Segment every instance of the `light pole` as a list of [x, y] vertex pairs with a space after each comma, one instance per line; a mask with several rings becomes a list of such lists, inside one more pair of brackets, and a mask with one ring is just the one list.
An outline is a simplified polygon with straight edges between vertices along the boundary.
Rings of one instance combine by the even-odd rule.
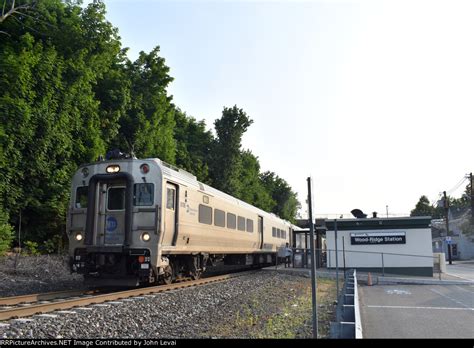
[[[447, 199], [446, 191], [443, 191], [444, 197], [444, 203], [446, 222], [446, 230], [447, 230], [446, 235], [448, 238], [449, 234], [449, 216], [448, 218], [449, 212], [449, 203]], [[448, 256], [449, 264], [452, 265], [451, 243], [451, 241], [449, 238], [448, 245]]]
[[315, 250], [314, 241], [315, 243], [314, 234], [314, 223], [312, 213], [312, 205], [311, 182], [311, 178], [309, 177], [307, 178], [308, 186], [308, 213], [310, 229], [310, 239], [311, 261], [311, 271], [312, 293], [312, 308], [313, 320], [312, 324], [313, 330], [313, 338], [317, 338], [318, 327], [317, 322], [317, 292], [316, 273]]

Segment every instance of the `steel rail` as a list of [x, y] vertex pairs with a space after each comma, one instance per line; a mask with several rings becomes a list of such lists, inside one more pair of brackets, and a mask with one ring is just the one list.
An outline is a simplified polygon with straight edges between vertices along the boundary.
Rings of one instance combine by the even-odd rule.
[[172, 284], [141, 288], [136, 289], [96, 295], [84, 298], [66, 299], [55, 302], [44, 304], [34, 304], [24, 307], [18, 307], [0, 310], [0, 320], [6, 320], [19, 317], [25, 317], [37, 314], [51, 312], [57, 310], [64, 310], [79, 306], [84, 306], [118, 300], [136, 296], [140, 296], [190, 287], [203, 285], [211, 283], [218, 282], [246, 275], [256, 271], [245, 271], [247, 272], [235, 273], [212, 277], [186, 282]]
[[66, 297], [78, 296], [88, 294], [93, 294], [96, 290], [66, 290], [64, 291], [60, 291], [44, 293], [23, 295], [0, 298], [0, 306], [17, 305], [23, 303], [29, 303], [41, 301], [45, 301], [58, 299]]

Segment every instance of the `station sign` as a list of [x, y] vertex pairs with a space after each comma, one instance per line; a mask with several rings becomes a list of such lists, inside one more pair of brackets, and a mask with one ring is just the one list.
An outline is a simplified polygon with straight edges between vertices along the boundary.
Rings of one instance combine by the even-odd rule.
[[351, 241], [351, 245], [366, 245], [395, 244], [406, 244], [406, 232], [370, 232], [368, 233], [350, 233]]

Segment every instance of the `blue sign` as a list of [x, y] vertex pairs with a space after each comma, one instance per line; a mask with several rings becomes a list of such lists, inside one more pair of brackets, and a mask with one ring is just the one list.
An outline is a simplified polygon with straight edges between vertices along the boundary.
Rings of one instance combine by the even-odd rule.
[[446, 237], [446, 241], [448, 245], [452, 244], [452, 242], [451, 237]]
[[116, 218], [112, 216], [109, 216], [106, 221], [106, 230], [109, 232], [111, 232], [117, 229], [118, 223]]

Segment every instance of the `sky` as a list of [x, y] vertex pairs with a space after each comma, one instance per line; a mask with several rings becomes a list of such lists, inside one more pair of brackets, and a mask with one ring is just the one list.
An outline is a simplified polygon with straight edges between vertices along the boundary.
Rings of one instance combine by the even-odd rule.
[[274, 171], [291, 185], [303, 207], [300, 214], [306, 217], [307, 177], [313, 180], [313, 215], [317, 217], [352, 217], [350, 211], [357, 207], [370, 216], [375, 211], [381, 216], [408, 216], [422, 194], [434, 203], [444, 189], [456, 197], [461, 196], [467, 181], [456, 187], [474, 167], [468, 156], [472, 147], [474, 104], [474, 2], [450, 0], [340, 1], [239, 1], [105, 0], [108, 20], [119, 29], [122, 45], [129, 48], [129, 59], [136, 59], [140, 51], [148, 52], [158, 45], [174, 80], [168, 89], [177, 107], [199, 120], [204, 119], [210, 130], [224, 107], [239, 106], [254, 122], [243, 137], [243, 149], [250, 149], [259, 159], [262, 171]]

